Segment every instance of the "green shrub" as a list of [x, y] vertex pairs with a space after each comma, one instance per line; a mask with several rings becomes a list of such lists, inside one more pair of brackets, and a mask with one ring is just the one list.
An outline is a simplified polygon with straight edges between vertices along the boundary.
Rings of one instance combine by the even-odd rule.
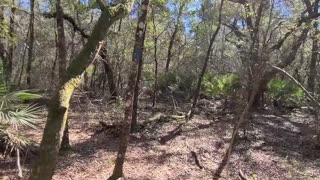
[[231, 73], [224, 74], [220, 75], [215, 75], [210, 73], [206, 73], [203, 80], [202, 85], [202, 90], [205, 94], [213, 96], [216, 95], [221, 95], [228, 96], [235, 95], [236, 91], [240, 88], [240, 79], [238, 75]]
[[276, 79], [272, 79], [268, 84], [268, 89], [267, 94], [270, 99], [286, 105], [287, 106], [295, 105], [295, 106], [299, 104], [303, 98], [304, 97], [304, 93], [301, 89], [301, 88], [291, 81], [287, 80]]
[[177, 85], [177, 76], [175, 72], [168, 72], [166, 73], [160, 74], [158, 78], [158, 86], [160, 91], [165, 91], [169, 89], [166, 89], [170, 86], [171, 87], [176, 87]]
[[158, 86], [160, 91], [164, 92], [168, 90], [173, 91], [178, 91], [183, 92], [186, 94], [191, 93], [192, 91], [192, 89], [196, 81], [197, 77], [192, 71], [188, 70], [181, 70], [178, 72], [172, 71], [165, 73], [159, 75], [158, 82]]

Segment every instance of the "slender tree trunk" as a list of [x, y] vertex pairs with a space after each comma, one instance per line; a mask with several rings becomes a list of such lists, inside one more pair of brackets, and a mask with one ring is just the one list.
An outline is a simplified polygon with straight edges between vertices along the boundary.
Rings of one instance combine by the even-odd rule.
[[[312, 38], [313, 40], [312, 47], [312, 51], [311, 60], [309, 66], [309, 70], [307, 82], [308, 88], [309, 91], [313, 93], [315, 92], [315, 82], [317, 74], [317, 63], [319, 60], [319, 42], [318, 38], [319, 33], [318, 24], [318, 20], [316, 19], [313, 25], [315, 33], [314, 34]], [[314, 6], [314, 13], [318, 13], [318, 4]]]
[[172, 55], [172, 50], [176, 37], [177, 34], [179, 30], [180, 22], [182, 14], [185, 4], [183, 3], [180, 7], [178, 13], [177, 20], [175, 25], [174, 30], [170, 38], [169, 45], [168, 49], [167, 58], [165, 69], [165, 72], [168, 72], [171, 61]]
[[219, 12], [219, 17], [218, 24], [217, 28], [211, 37], [208, 49], [206, 54], [204, 63], [201, 71], [199, 76], [195, 92], [193, 99], [193, 102], [190, 110], [188, 114], [188, 118], [190, 119], [192, 118], [194, 114], [194, 110], [197, 104], [197, 100], [198, 100], [201, 88], [201, 86], [204, 74], [205, 74], [207, 67], [211, 54], [213, 46], [216, 36], [217, 36], [221, 26], [222, 12], [222, 11], [224, 0], [221, 0], [221, 2]]
[[124, 176], [123, 171], [123, 166], [125, 159], [126, 152], [130, 137], [131, 124], [132, 108], [134, 90], [135, 84], [135, 80], [137, 76], [137, 70], [139, 61], [141, 61], [144, 47], [144, 39], [146, 19], [148, 8], [149, 0], [142, 0], [141, 2], [136, 32], [134, 50], [132, 60], [130, 63], [130, 67], [128, 87], [127, 86], [126, 94], [124, 112], [124, 117], [122, 133], [120, 143], [116, 160], [112, 176], [108, 179], [113, 180], [119, 179]]
[[152, 107], [155, 107], [156, 105], [157, 96], [158, 84], [158, 66], [157, 51], [158, 37], [155, 22], [155, 16], [153, 8], [152, 9], [152, 15], [153, 29], [154, 49], [154, 86], [152, 102]]
[[[0, 38], [0, 60], [1, 60], [3, 65], [2, 70], [3, 74], [6, 74], [5, 66], [7, 61], [5, 45], [3, 41], [4, 39], [5, 38]], [[5, 26], [4, 21], [4, 11], [3, 7], [0, 7], [0, 26], [3, 27]]]
[[27, 77], [27, 83], [29, 89], [31, 86], [31, 71], [33, 59], [33, 55], [34, 37], [34, 20], [35, 14], [34, 12], [35, 0], [30, 0], [30, 14], [29, 29], [28, 50], [28, 54], [27, 71], [26, 69]]
[[56, 88], [55, 77], [55, 72], [57, 64], [58, 58], [58, 38], [57, 31], [55, 31], [55, 41], [56, 45], [55, 58], [53, 62], [52, 68], [51, 71], [51, 87], [52, 89]]
[[[21, 68], [19, 74], [18, 81], [18, 85], [17, 85], [20, 89], [23, 74], [24, 70], [25, 63], [25, 59], [27, 51], [27, 46], [25, 46], [24, 49], [21, 61]], [[27, 40], [28, 38], [30, 30], [29, 32], [30, 29], [28, 29], [27, 34]]]
[[[143, 69], [143, 58], [141, 55], [141, 58], [139, 62], [138, 63], [138, 69], [137, 76], [135, 82], [134, 93], [133, 100], [132, 111], [132, 115], [131, 132], [133, 132], [134, 131], [137, 125], [137, 123], [138, 107], [140, 83]], [[143, 43], [145, 39], [145, 33], [143, 35]], [[145, 24], [145, 31], [146, 31], [147, 24]]]
[[10, 41], [8, 49], [8, 61], [6, 65], [6, 83], [10, 91], [10, 89], [12, 73], [13, 58], [15, 45], [13, 41], [12, 40], [14, 37], [15, 31], [14, 20], [16, 8], [15, 7], [15, 0], [12, 0], [12, 4], [14, 4], [14, 5], [11, 9], [10, 24], [9, 33], [11, 38]]
[[117, 20], [128, 14], [134, 0], [130, 0], [113, 6], [109, 6], [102, 8], [102, 12], [96, 24], [88, 41], [77, 56], [72, 61], [67, 70], [66, 75], [61, 84], [51, 99], [51, 104], [49, 109], [48, 118], [45, 127], [40, 147], [39, 156], [38, 160], [32, 170], [29, 179], [32, 180], [49, 180], [52, 178], [58, 159], [58, 155], [67, 118], [67, 114], [69, 106], [69, 101], [74, 90], [81, 82], [80, 78], [83, 73], [91, 62], [90, 59], [91, 54], [95, 51], [100, 41], [104, 39], [111, 25]]
[[227, 164], [233, 150], [237, 135], [238, 135], [239, 128], [240, 128], [242, 124], [244, 124], [250, 112], [250, 110], [254, 102], [255, 96], [256, 96], [259, 85], [260, 82], [256, 82], [258, 83], [252, 86], [256, 86], [253, 89], [248, 102], [241, 114], [238, 121], [235, 125], [233, 131], [230, 143], [228, 148], [221, 163], [218, 168], [214, 174], [214, 179], [218, 179], [220, 176], [224, 168]]

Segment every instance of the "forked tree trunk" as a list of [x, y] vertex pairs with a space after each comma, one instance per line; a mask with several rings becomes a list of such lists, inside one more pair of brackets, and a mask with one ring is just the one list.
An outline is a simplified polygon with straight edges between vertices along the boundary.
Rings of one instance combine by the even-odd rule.
[[213, 44], [215, 40], [216, 36], [217, 36], [221, 26], [222, 12], [222, 11], [224, 0], [221, 0], [219, 11], [219, 17], [217, 29], [215, 31], [212, 35], [210, 41], [205, 58], [205, 60], [201, 71], [199, 76], [195, 92], [193, 99], [193, 102], [187, 118], [190, 119], [192, 118], [194, 114], [194, 110], [197, 104], [197, 100], [198, 100], [201, 88], [202, 81], [207, 68], [208, 63], [210, 58], [213, 47]]
[[58, 159], [58, 154], [67, 118], [67, 114], [69, 106], [69, 101], [74, 90], [80, 83], [80, 77], [90, 63], [90, 56], [95, 50], [100, 41], [102, 41], [107, 33], [110, 26], [117, 20], [125, 16], [129, 11], [133, 3], [133, 0], [129, 0], [119, 4], [102, 8], [102, 12], [96, 24], [88, 41], [77, 56], [73, 60], [67, 70], [66, 75], [61, 84], [51, 99], [51, 103], [47, 120], [45, 127], [43, 136], [40, 147], [39, 158], [32, 170], [29, 179], [32, 180], [48, 180], [52, 178]]
[[35, 7], [35, 0], [30, 0], [30, 13], [29, 30], [28, 48], [28, 57], [26, 73], [27, 75], [27, 85], [29, 89], [31, 86], [31, 71], [33, 59], [33, 55], [34, 37], [34, 19], [35, 15], [34, 11]]
[[109, 178], [109, 180], [116, 180], [124, 176], [123, 171], [123, 166], [125, 159], [126, 152], [130, 137], [131, 123], [132, 110], [133, 96], [135, 84], [135, 80], [137, 76], [138, 61], [141, 61], [144, 47], [144, 38], [146, 23], [146, 19], [148, 8], [149, 0], [142, 0], [140, 7], [138, 21], [136, 30], [135, 39], [134, 50], [132, 60], [130, 63], [130, 69], [128, 82], [128, 86], [126, 92], [125, 105], [124, 110], [124, 114], [123, 127], [117, 156], [114, 168], [113, 173]]

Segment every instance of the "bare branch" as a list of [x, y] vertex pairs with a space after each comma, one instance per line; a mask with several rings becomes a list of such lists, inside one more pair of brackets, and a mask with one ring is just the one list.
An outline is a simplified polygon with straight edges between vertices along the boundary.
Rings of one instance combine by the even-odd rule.
[[[75, 21], [74, 18], [73, 19], [70, 15], [66, 14], [63, 14], [63, 18], [66, 20], [73, 26], [74, 30], [74, 31], [78, 31], [81, 35], [82, 36], [85, 38], [89, 38], [89, 35], [84, 32], [84, 30], [79, 27]], [[51, 12], [53, 13], [43, 13], [43, 16], [46, 18], [55, 18], [56, 16], [56, 12]]]

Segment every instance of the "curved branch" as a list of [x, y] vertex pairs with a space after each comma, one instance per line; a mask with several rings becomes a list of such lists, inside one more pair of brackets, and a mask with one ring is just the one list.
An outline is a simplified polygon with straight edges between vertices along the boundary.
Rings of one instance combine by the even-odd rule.
[[[74, 19], [74, 18], [69, 15], [64, 13], [63, 16], [63, 18], [69, 22], [73, 27], [74, 31], [78, 31], [81, 35], [82, 36], [85, 38], [89, 38], [89, 35], [85, 33], [85, 31], [79, 27]], [[45, 18], [55, 18], [56, 16], [56, 12], [50, 12], [52, 13], [47, 12], [42, 14]]]

